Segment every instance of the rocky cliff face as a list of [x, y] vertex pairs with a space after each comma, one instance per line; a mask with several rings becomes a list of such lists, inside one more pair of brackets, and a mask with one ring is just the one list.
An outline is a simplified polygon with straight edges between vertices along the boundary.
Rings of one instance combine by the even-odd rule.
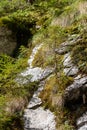
[[[61, 44], [58, 49], [55, 50], [57, 54], [62, 55], [64, 56], [63, 61], [63, 72], [68, 76], [72, 76], [73, 78], [73, 83], [71, 85], [67, 86], [65, 90], [64, 89], [63, 101], [64, 99], [64, 104], [67, 108], [72, 109], [70, 110], [75, 112], [75, 113], [71, 115], [77, 114], [76, 115], [76, 125], [78, 130], [86, 130], [87, 128], [87, 114], [84, 112], [86, 112], [87, 100], [87, 77], [85, 73], [81, 73], [80, 69], [77, 65], [73, 63], [72, 57], [71, 53], [72, 54], [73, 49], [70, 49], [70, 47], [73, 48], [78, 42], [82, 41], [82, 38], [77, 36], [77, 37], [71, 40], [69, 40]], [[79, 54], [75, 54], [73, 55], [77, 55]]]
[[15, 36], [12, 35], [12, 31], [8, 29], [5, 27], [0, 27], [0, 54], [4, 54], [4, 53], [9, 55], [13, 55], [15, 48], [16, 50], [16, 45], [17, 45]]

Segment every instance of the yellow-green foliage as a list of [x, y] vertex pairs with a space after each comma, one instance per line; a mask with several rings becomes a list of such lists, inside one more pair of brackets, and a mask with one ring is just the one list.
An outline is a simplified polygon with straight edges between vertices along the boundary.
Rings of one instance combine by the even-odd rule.
[[68, 85], [72, 84], [73, 80], [74, 81], [72, 77], [67, 76], [62, 73], [61, 73], [59, 78], [58, 79], [58, 85], [59, 89], [58, 89], [60, 93], [61, 91], [62, 95], [67, 86], [70, 86]]
[[42, 68], [47, 66], [51, 66], [49, 67], [54, 66], [54, 55], [52, 50], [47, 44], [46, 46], [42, 46], [42, 47], [37, 53], [34, 58], [34, 60], [32, 64], [34, 65], [32, 66], [35, 66], [42, 67]]
[[8, 15], [9, 14], [14, 13], [12, 12], [19, 10], [17, 9], [22, 9], [26, 7], [27, 7], [28, 3], [27, 5], [25, 0], [20, 0], [22, 1], [18, 0], [10, 0], [12, 1], [6, 0], [1, 0], [0, 3], [0, 16]]
[[62, 56], [55, 54], [54, 49], [52, 47], [53, 44], [51, 45], [43, 43], [43, 45], [41, 49], [40, 48], [34, 58], [32, 65], [35, 67], [43, 67], [41, 68], [50, 67], [55, 67], [55, 60], [56, 60], [58, 68], [61, 68], [62, 66], [62, 62], [63, 56]]
[[49, 108], [56, 114], [56, 118], [57, 126], [58, 130], [71, 130], [72, 126], [70, 126], [69, 118], [68, 119], [69, 115], [69, 111], [64, 108], [63, 107], [63, 100], [62, 96], [63, 92], [67, 86], [67, 85], [71, 84], [72, 81], [73, 83], [73, 79], [71, 78], [65, 77], [67, 76], [62, 75], [61, 78], [57, 79], [59, 78], [54, 75], [51, 76], [47, 79], [45, 83], [45, 87], [41, 94], [40, 95], [41, 98], [43, 102], [45, 108]]
[[[26, 106], [27, 96], [29, 99], [32, 95], [33, 91], [37, 88], [36, 85], [38, 83], [29, 83], [25, 85], [22, 85], [16, 82], [16, 78], [18, 73], [19, 73], [24, 70], [26, 66], [27, 68], [27, 61], [30, 54], [28, 49], [22, 46], [21, 45], [20, 52], [20, 53], [17, 59], [15, 59], [9, 56], [2, 54], [4, 55], [0, 55], [0, 130], [4, 130], [8, 128], [10, 130], [14, 129], [19, 130], [21, 129], [22, 130], [21, 126], [15, 126], [17, 125], [16, 119], [20, 122], [20, 114], [24, 108], [25, 104]], [[16, 128], [19, 127], [21, 128]], [[20, 125], [22, 125], [21, 123]]]
[[72, 77], [68, 77], [63, 74], [62, 74], [58, 76], [61, 76], [59, 77], [58, 77], [55, 75], [52, 76], [46, 81], [45, 88], [43, 91], [41, 95], [43, 101], [44, 100], [45, 101], [46, 99], [46, 102], [49, 106], [49, 102], [51, 105], [52, 101], [51, 103], [52, 99], [50, 98], [54, 98], [52, 97], [56, 95], [55, 94], [59, 96], [62, 95], [66, 87], [72, 83], [73, 82], [73, 78]]
[[[37, 42], [44, 44], [43, 45], [41, 49], [39, 50], [35, 56], [33, 63], [33, 66], [44, 67], [48, 66], [51, 67], [55, 67], [55, 62], [57, 61], [58, 66], [60, 63], [61, 65], [62, 57], [63, 56], [56, 55], [55, 50], [61, 43], [62, 42], [67, 38], [68, 31], [65, 31], [67, 30], [63, 28], [58, 26], [49, 26], [46, 30], [42, 30], [44, 29], [40, 30], [40, 31], [33, 40], [34, 44], [37, 44]], [[41, 31], [41, 35], [40, 33]]]
[[57, 86], [58, 88], [58, 83], [56, 78], [57, 77], [53, 76], [51, 77], [46, 81], [44, 90], [41, 92], [40, 96], [45, 106], [46, 107], [47, 107], [51, 108], [52, 104], [51, 105], [52, 101], [52, 94], [53, 86], [54, 88], [56, 85], [56, 89], [58, 89]]

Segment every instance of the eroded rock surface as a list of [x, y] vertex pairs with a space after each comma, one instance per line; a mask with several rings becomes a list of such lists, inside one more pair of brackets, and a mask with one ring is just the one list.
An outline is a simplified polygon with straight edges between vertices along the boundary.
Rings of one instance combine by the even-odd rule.
[[27, 67], [27, 69], [21, 73], [19, 77], [21, 78], [17, 78], [17, 81], [21, 83], [27, 83], [28, 81], [35, 82], [33, 81], [38, 81], [42, 80], [51, 74], [54, 70], [53, 68], [48, 68], [48, 67], [44, 69], [43, 69], [39, 67], [33, 67], [32, 64], [33, 61], [35, 56], [38, 51], [43, 45], [44, 44], [39, 44], [41, 45], [37, 45], [32, 51], [32, 53], [28, 61], [29, 67]]

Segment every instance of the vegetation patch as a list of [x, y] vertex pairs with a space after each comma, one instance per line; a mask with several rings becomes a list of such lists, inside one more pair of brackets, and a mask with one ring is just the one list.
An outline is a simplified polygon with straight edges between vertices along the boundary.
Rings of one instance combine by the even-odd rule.
[[71, 77], [69, 78], [65, 76], [62, 76], [62, 77], [58, 79], [59, 78], [55, 76], [57, 75], [53, 75], [51, 76], [46, 80], [45, 87], [41, 94], [40, 95], [41, 98], [43, 102], [43, 107], [45, 107], [45, 109], [48, 108], [50, 108], [52, 112], [53, 111], [55, 113], [56, 117], [57, 129], [60, 130], [65, 130], [65, 129], [69, 130], [73, 129], [73, 126], [69, 124], [72, 124], [70, 123], [71, 121], [68, 109], [64, 108], [63, 103], [63, 93], [65, 89], [68, 86], [66, 85], [70, 85], [73, 81], [73, 79]]
[[87, 71], [87, 41], [86, 32], [83, 32], [80, 36], [80, 40], [78, 42], [76, 41], [75, 45], [71, 47], [71, 57], [74, 64], [78, 66], [79, 70], [83, 73], [87, 73], [86, 69]]
[[[0, 129], [3, 130], [22, 130], [22, 128], [23, 124], [21, 120], [22, 113], [28, 101], [32, 95], [33, 93], [37, 88], [37, 82], [31, 83], [29, 82], [28, 84], [22, 85], [21, 84], [16, 82], [17, 74], [21, 72], [22, 71], [27, 67], [27, 61], [30, 54], [28, 49], [22, 46], [21, 45], [20, 52], [19, 56], [15, 59], [9, 56], [2, 54], [4, 55], [0, 55]], [[20, 123], [18, 124], [17, 125], [17, 120]]]

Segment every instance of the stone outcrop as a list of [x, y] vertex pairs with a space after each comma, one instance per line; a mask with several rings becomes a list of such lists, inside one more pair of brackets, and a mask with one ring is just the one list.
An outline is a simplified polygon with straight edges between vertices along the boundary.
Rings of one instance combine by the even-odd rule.
[[60, 55], [68, 53], [70, 51], [70, 47], [76, 45], [81, 39], [79, 35], [72, 35], [72, 37], [71, 35], [69, 39], [68, 37], [68, 40], [60, 44], [59, 48], [55, 49], [55, 52]]
[[[71, 56], [72, 51], [72, 47], [73, 47], [77, 44], [78, 44], [81, 39], [82, 38], [78, 35], [79, 36], [74, 35], [69, 37], [67, 41], [61, 44], [58, 49], [55, 50], [55, 51], [57, 54], [62, 55], [64, 56], [62, 61], [63, 65], [63, 70], [64, 74], [68, 76], [72, 76], [74, 81], [73, 82], [71, 85], [67, 86], [67, 87], [64, 91], [63, 99], [64, 103], [64, 105], [71, 109], [72, 110], [73, 110], [77, 113], [75, 121], [76, 121], [77, 130], [87, 130], [87, 112], [84, 113], [85, 109], [84, 110], [84, 105], [86, 105], [87, 103], [87, 76], [85, 74], [81, 74], [79, 71], [79, 69], [73, 62]], [[79, 111], [80, 109], [81, 113]], [[84, 114], [82, 115], [83, 112]], [[82, 108], [79, 108], [80, 107]], [[83, 108], [83, 111], [82, 109]]]
[[[84, 100], [83, 97], [84, 95], [87, 96], [87, 76], [83, 75], [85, 76], [78, 75], [75, 79], [74, 77], [74, 81], [73, 84], [72, 84], [66, 88], [64, 97], [65, 101], [66, 103], [67, 101], [67, 103], [71, 101], [75, 101], [79, 99], [80, 98], [82, 98]], [[84, 101], [83, 102], [84, 105]]]
[[16, 43], [17, 45], [16, 40], [15, 35], [13, 38], [12, 32], [5, 27], [0, 27], [0, 54], [6, 53], [4, 54], [12, 55], [15, 49], [16, 49]]

